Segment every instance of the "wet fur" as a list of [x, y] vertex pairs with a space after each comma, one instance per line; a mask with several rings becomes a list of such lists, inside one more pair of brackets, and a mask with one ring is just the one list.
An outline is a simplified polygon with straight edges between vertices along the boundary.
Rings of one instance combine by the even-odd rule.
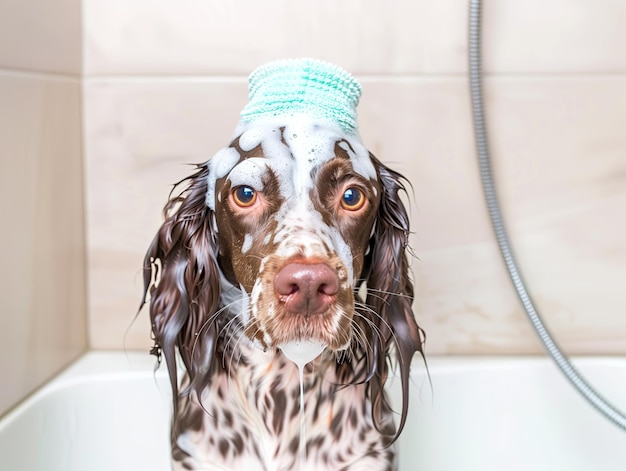
[[[243, 323], [237, 309], [238, 280], [233, 265], [241, 255], [228, 246], [228, 240], [237, 234], [217, 233], [214, 225], [217, 218], [233, 217], [223, 202], [214, 212], [206, 205], [208, 162], [199, 166], [194, 174], [178, 184], [183, 192], [171, 196], [164, 209], [165, 221], [148, 249], [144, 263], [145, 303], [149, 301], [155, 356], [165, 356], [174, 397], [174, 416], [172, 426], [172, 453], [176, 469], [297, 469], [299, 388], [297, 368], [272, 346], [263, 352], [250, 346], [247, 340], [255, 335], [254, 327]], [[366, 221], [367, 227], [343, 228], [357, 259], [354, 265], [359, 281], [354, 288], [355, 314], [350, 324], [351, 345], [348, 350], [326, 353], [307, 367], [305, 378], [305, 398], [307, 421], [307, 453], [313, 469], [388, 470], [393, 468], [393, 443], [403, 429], [407, 417], [410, 366], [414, 353], [422, 351], [423, 334], [415, 321], [411, 306], [413, 295], [406, 252], [409, 232], [409, 220], [399, 194], [405, 191], [402, 176], [384, 165], [370, 153], [377, 175], [378, 196], [374, 214]], [[384, 389], [391, 363], [396, 364], [403, 392], [398, 425], [393, 425], [392, 414]], [[249, 257], [246, 278], [253, 278], [258, 270], [258, 262]], [[177, 356], [182, 360], [185, 374], [181, 384], [178, 379]], [[258, 224], [261, 231], [274, 230], [269, 220]], [[357, 293], [363, 282], [367, 288], [366, 300], [362, 300]], [[209, 464], [214, 460], [221, 462], [223, 466]], [[327, 175], [319, 181], [330, 181]]]

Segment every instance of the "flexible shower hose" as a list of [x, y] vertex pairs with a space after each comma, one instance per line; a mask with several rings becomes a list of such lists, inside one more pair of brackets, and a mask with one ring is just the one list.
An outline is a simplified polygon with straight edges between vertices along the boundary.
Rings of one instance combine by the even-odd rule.
[[470, 0], [469, 17], [469, 76], [475, 141], [484, 195], [494, 232], [505, 264], [514, 287], [527, 315], [545, 348], [565, 376], [587, 401], [612, 422], [626, 432], [626, 415], [618, 410], [593, 389], [574, 367], [555, 342], [544, 324], [529, 295], [512, 251], [497, 198], [491, 166], [482, 89], [481, 50], [481, 0]]

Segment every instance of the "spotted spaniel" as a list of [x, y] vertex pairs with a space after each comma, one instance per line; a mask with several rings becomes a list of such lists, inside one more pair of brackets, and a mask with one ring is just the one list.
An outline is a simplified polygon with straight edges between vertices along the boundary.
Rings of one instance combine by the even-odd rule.
[[[166, 219], [145, 255], [144, 278], [155, 343], [153, 353], [165, 356], [174, 395], [174, 411], [171, 434], [173, 467], [177, 470], [324, 470], [379, 471], [394, 469], [394, 443], [407, 419], [410, 363], [415, 352], [421, 352], [423, 335], [412, 313], [413, 286], [409, 278], [406, 252], [409, 230], [408, 217], [399, 195], [404, 189], [401, 175], [385, 166], [362, 146], [353, 113], [361, 90], [350, 74], [326, 63], [306, 60], [272, 62], [251, 76], [251, 98], [230, 144], [183, 181], [181, 193], [171, 197], [164, 210]], [[324, 351], [303, 368], [304, 434], [301, 438], [299, 367], [285, 356], [287, 345], [316, 344]], [[391, 362], [397, 366], [403, 400], [396, 421], [384, 389]], [[183, 360], [184, 374], [178, 375], [177, 359]], [[305, 456], [298, 452], [303, 441]]]

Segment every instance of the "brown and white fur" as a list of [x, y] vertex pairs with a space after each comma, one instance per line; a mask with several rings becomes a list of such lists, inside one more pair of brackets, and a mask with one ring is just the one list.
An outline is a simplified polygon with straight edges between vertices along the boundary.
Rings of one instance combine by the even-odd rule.
[[[410, 364], [415, 351], [421, 352], [423, 336], [411, 309], [413, 294], [406, 253], [410, 225], [399, 193], [404, 191], [401, 175], [382, 164], [359, 141], [323, 124], [295, 122], [291, 124], [267, 123], [261, 128], [239, 128], [232, 142], [185, 180], [182, 193], [171, 197], [164, 210], [166, 219], [147, 252], [144, 265], [145, 298], [149, 302], [155, 346], [152, 353], [165, 356], [175, 399], [171, 437], [174, 468], [192, 470], [394, 470], [394, 442], [404, 426], [407, 415]], [[326, 344], [325, 352], [306, 366], [304, 374], [304, 400], [306, 427], [306, 463], [299, 463], [300, 419], [299, 371], [282, 353], [279, 346], [290, 341], [314, 340]], [[402, 404], [397, 425], [384, 390], [390, 361], [397, 365], [402, 387]], [[183, 360], [184, 378], [178, 382], [177, 358]]]

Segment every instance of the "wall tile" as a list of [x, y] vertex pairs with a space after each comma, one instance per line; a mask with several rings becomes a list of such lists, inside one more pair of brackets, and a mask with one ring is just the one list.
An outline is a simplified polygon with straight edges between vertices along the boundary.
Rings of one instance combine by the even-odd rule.
[[421, 54], [404, 56], [410, 44], [422, 44], [420, 28], [411, 27], [415, 17], [419, 18], [412, 2], [394, 2], [393, 7], [372, 0], [340, 2], [326, 0], [309, 4], [284, 0], [272, 0], [265, 2], [246, 1], [237, 3], [191, 0], [175, 2], [145, 0], [134, 2], [88, 0], [85, 5], [86, 74], [91, 75], [122, 74], [248, 74], [252, 68], [271, 59], [296, 56], [311, 56], [337, 62], [356, 72], [366, 71], [373, 72], [406, 70]]
[[57, 80], [2, 73], [0, 77], [0, 139], [0, 198], [3, 202], [3, 230], [0, 237], [3, 262], [0, 266], [0, 356], [0, 375], [3, 379], [0, 391], [0, 414], [80, 354], [86, 348], [85, 287], [81, 145], [81, 88], [78, 80]]
[[2, 0], [0, 10], [0, 68], [40, 71], [76, 75], [81, 73], [82, 37], [81, 12], [81, 0], [56, 0], [52, 2], [44, 0]]
[[557, 335], [571, 348], [600, 353], [626, 350], [626, 322], [622, 313], [626, 310], [626, 295], [621, 287], [626, 281], [626, 221], [623, 216], [626, 212], [626, 135], [623, 130], [626, 119], [626, 76], [578, 77], [554, 79], [514, 78], [504, 81], [494, 80], [487, 82], [495, 168], [503, 204], [527, 280], [540, 308], [544, 309]]
[[248, 74], [251, 69], [267, 60], [296, 56], [310, 56], [338, 62], [355, 71], [393, 72], [403, 68], [405, 62], [419, 60], [419, 55], [407, 57], [403, 55], [408, 44], [419, 44], [420, 30], [411, 26], [415, 8], [411, 2], [394, 2], [393, 8], [371, 0], [342, 2], [325, 1], [309, 4], [278, 0], [260, 3], [251, 1], [228, 3], [216, 1], [185, 1], [174, 4], [164, 1], [139, 1], [130, 6], [125, 2], [104, 2], [91, 0], [85, 4], [86, 54], [86, 71], [88, 75], [121, 74]]
[[[356, 74], [460, 74], [467, 70], [467, 2], [460, 0], [442, 2], [435, 0], [378, 2], [374, 0], [354, 0], [339, 2], [328, 0], [306, 3], [282, 0], [226, 2], [199, 0], [170, 1], [164, 0], [86, 0], [84, 4], [85, 70], [87, 75], [152, 74], [160, 75], [247, 74], [253, 68], [271, 59], [299, 56], [310, 56], [335, 62]], [[501, 0], [496, 2], [484, 2], [485, 71], [492, 73], [626, 72], [626, 58], [619, 45], [626, 43], [626, 5], [622, 2], [607, 0], [592, 3], [582, 0], [561, 0], [549, 2]]]
[[618, 0], [603, 0], [592, 2], [581, 0], [560, 0], [547, 2], [539, 0], [523, 1], [484, 1], [484, 67], [487, 72], [500, 73], [626, 73], [626, 56], [621, 45], [626, 43], [626, 31], [623, 26], [626, 20], [626, 3]]

